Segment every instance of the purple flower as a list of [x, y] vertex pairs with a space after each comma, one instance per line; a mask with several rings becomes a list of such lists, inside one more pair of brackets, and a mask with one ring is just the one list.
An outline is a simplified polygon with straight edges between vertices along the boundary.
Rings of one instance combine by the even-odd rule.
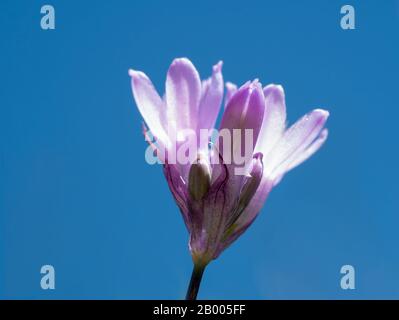
[[[304, 116], [293, 125], [286, 130], [286, 113], [284, 92], [281, 86], [271, 84], [263, 88], [258, 80], [248, 82], [239, 88], [233, 84], [226, 83], [225, 107], [217, 138], [206, 134], [206, 143], [198, 143], [202, 129], [213, 129], [222, 103], [223, 91], [222, 63], [215, 64], [211, 78], [201, 82], [198, 72], [188, 59], [182, 58], [173, 61], [167, 73], [165, 97], [161, 98], [147, 76], [142, 72], [130, 70], [133, 93], [137, 105], [155, 140], [144, 130], [145, 135], [158, 157], [162, 160], [165, 176], [175, 200], [179, 207], [190, 235], [189, 244], [195, 267], [189, 288], [195, 291], [188, 294], [188, 298], [195, 298], [204, 267], [212, 260], [216, 258], [249, 227], [257, 216], [272, 188], [280, 182], [284, 174], [307, 159], [318, 150], [327, 138], [327, 129], [323, 129], [329, 113], [321, 109], [316, 109]], [[175, 162], [175, 152], [186, 145], [189, 140], [189, 151], [194, 155], [188, 163]], [[242, 158], [247, 161], [239, 163], [235, 160]], [[245, 157], [241, 156], [245, 149]]]

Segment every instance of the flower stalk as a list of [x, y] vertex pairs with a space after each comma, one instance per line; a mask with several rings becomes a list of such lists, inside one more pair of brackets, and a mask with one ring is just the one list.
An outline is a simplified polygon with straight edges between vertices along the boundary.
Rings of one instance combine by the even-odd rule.
[[186, 299], [187, 300], [196, 300], [197, 296], [200, 286], [204, 271], [205, 271], [206, 265], [202, 264], [194, 264], [194, 265], [189, 285], [187, 290]]

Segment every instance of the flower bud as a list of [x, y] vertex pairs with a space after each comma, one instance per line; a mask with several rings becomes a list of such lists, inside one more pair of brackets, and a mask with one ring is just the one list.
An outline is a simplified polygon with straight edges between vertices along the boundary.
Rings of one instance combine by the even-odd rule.
[[240, 212], [245, 209], [245, 208], [249, 203], [255, 194], [261, 181], [263, 173], [262, 153], [256, 153], [252, 161], [252, 166], [250, 171], [250, 175], [247, 179], [241, 190], [239, 200], [238, 207]]
[[197, 201], [202, 199], [207, 193], [210, 187], [211, 179], [211, 175], [209, 163], [203, 155], [199, 153], [195, 162], [191, 165], [189, 173], [188, 186], [190, 196], [192, 199]]

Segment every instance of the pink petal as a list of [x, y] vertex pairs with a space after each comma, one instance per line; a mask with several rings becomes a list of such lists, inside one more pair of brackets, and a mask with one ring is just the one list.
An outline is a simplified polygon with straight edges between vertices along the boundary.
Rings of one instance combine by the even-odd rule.
[[266, 200], [272, 188], [272, 183], [265, 179], [263, 179], [257, 190], [255, 195], [252, 199], [249, 204], [240, 216], [235, 223], [235, 227], [233, 232], [221, 243], [219, 248], [218, 253], [219, 254], [236, 240], [239, 236], [243, 234], [247, 229], [254, 221], [258, 215]]
[[221, 70], [222, 66], [222, 62], [220, 62], [213, 67], [213, 72], [212, 77], [204, 81], [202, 87], [202, 96], [199, 109], [199, 119], [198, 123], [197, 132], [201, 129], [213, 129], [219, 112], [223, 95], [223, 78]]
[[265, 163], [268, 161], [267, 174], [271, 179], [275, 179], [286, 171], [289, 166], [319, 135], [324, 126], [329, 114], [327, 111], [321, 109], [317, 109], [304, 116], [288, 129], [271, 152]]
[[279, 85], [272, 84], [265, 87], [263, 90], [265, 97], [265, 113], [260, 134], [256, 148], [256, 152], [262, 152], [266, 156], [268, 155], [277, 142], [282, 136], [285, 129], [286, 115], [285, 96], [283, 88]]
[[[229, 175], [232, 177], [227, 188], [229, 194], [236, 194], [240, 190], [242, 181], [247, 171], [252, 159], [254, 150], [261, 126], [264, 112], [264, 98], [262, 89], [260, 83], [254, 82], [245, 84], [233, 95], [228, 104], [222, 118], [220, 130], [220, 136], [218, 140], [219, 148], [225, 162], [229, 163], [228, 168]], [[252, 131], [252, 135], [253, 141], [248, 142], [246, 138], [248, 131]], [[232, 140], [226, 142], [224, 134], [226, 130]]]
[[313, 154], [319, 150], [326, 140], [328, 136], [328, 129], [323, 129], [318, 137], [313, 143], [295, 157], [291, 163], [290, 163], [286, 169], [286, 171], [288, 171], [294, 168], [302, 163], [312, 156]]
[[[253, 146], [255, 146], [261, 127], [265, 107], [264, 100], [264, 96], [259, 82], [254, 81], [253, 83], [248, 83], [244, 85], [235, 93], [231, 99], [230, 99], [222, 118], [220, 129], [228, 129], [232, 131], [235, 129], [241, 129], [241, 151], [243, 151], [245, 147], [244, 143], [245, 141], [245, 129], [249, 129], [253, 131]], [[236, 143], [232, 143], [230, 151], [234, 154], [233, 145], [236, 146]], [[233, 132], [231, 136], [233, 139]]]
[[237, 85], [234, 84], [230, 82], [226, 82], [226, 88], [225, 105], [225, 109], [229, 101], [234, 94], [237, 90]]
[[134, 99], [141, 114], [148, 126], [153, 136], [155, 136], [158, 142], [162, 143], [165, 147], [168, 143], [168, 138], [162, 124], [164, 120], [165, 107], [162, 100], [156, 91], [151, 81], [144, 73], [139, 71], [129, 70], [129, 74], [131, 77], [131, 82]]
[[169, 129], [178, 131], [186, 129], [196, 129], [197, 125], [198, 117], [199, 104], [201, 96], [201, 84], [199, 75], [193, 64], [186, 58], [180, 58], [173, 61], [168, 71], [166, 82], [167, 122], [168, 128]]

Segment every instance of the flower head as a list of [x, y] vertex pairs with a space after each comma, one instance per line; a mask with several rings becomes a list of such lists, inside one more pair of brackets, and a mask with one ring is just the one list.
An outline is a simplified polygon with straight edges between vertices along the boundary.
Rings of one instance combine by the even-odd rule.
[[[286, 113], [284, 92], [281, 86], [269, 85], [263, 88], [258, 80], [246, 83], [239, 88], [231, 83], [226, 83], [225, 108], [216, 138], [210, 134], [214, 128], [223, 98], [223, 80], [220, 62], [213, 67], [212, 76], [201, 82], [198, 72], [188, 59], [182, 58], [173, 61], [167, 73], [164, 98], [159, 96], [148, 77], [142, 72], [130, 70], [133, 93], [137, 105], [155, 140], [150, 140], [146, 129], [144, 132], [153, 149], [162, 161], [166, 179], [176, 202], [179, 207], [190, 234], [190, 250], [196, 265], [205, 265], [214, 259], [249, 227], [258, 214], [272, 188], [280, 182], [284, 174], [304, 161], [317, 151], [327, 138], [327, 129], [323, 129], [329, 112], [319, 109], [314, 110], [303, 117], [286, 130]], [[176, 161], [176, 154], [185, 156], [187, 152], [191, 155], [187, 161]], [[199, 137], [205, 137], [205, 143]]]

